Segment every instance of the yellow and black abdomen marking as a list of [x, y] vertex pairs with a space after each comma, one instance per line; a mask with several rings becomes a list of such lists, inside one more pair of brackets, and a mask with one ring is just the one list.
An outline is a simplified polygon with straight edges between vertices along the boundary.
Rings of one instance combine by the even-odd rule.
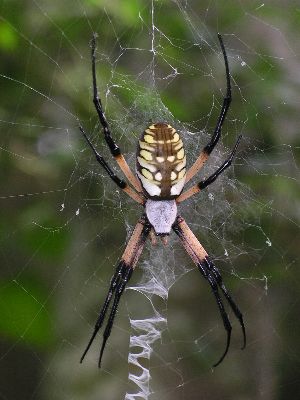
[[168, 124], [159, 122], [149, 126], [144, 132], [140, 138], [137, 153], [137, 174], [145, 191], [150, 198], [159, 200], [164, 199], [175, 199], [181, 192], [185, 183], [186, 173], [186, 158], [183, 143], [178, 133]]

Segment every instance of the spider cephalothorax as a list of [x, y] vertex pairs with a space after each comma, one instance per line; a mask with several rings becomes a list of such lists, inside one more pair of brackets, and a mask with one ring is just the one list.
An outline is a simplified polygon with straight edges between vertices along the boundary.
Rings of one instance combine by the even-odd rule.
[[227, 335], [227, 339], [225, 351], [215, 366], [223, 360], [229, 348], [231, 335], [231, 325], [221, 297], [222, 293], [241, 326], [243, 334], [243, 349], [246, 343], [245, 329], [242, 314], [225, 287], [219, 271], [185, 221], [177, 212], [177, 205], [202, 190], [213, 182], [231, 163], [241, 138], [240, 135], [231, 153], [227, 159], [212, 175], [196, 184], [192, 185], [188, 190], [183, 191], [184, 187], [198, 172], [202, 167], [218, 142], [221, 135], [221, 129], [231, 102], [231, 89], [228, 62], [222, 38], [218, 35], [225, 63], [227, 87], [226, 95], [223, 100], [223, 105], [214, 132], [210, 141], [203, 149], [194, 164], [186, 171], [186, 156], [183, 143], [178, 132], [167, 122], [156, 122], [147, 127], [140, 138], [137, 149], [136, 176], [131, 170], [113, 138], [102, 107], [97, 88], [95, 61], [96, 41], [94, 35], [92, 42], [93, 101], [101, 124], [103, 128], [104, 137], [111, 152], [130, 184], [118, 177], [98, 152], [80, 125], [80, 129], [85, 139], [92, 150], [97, 160], [116, 184], [134, 200], [144, 207], [144, 211], [129, 240], [111, 281], [108, 293], [95, 326], [92, 336], [81, 358], [82, 362], [94, 339], [102, 325], [112, 299], [114, 295], [113, 303], [106, 327], [103, 334], [103, 341], [100, 353], [99, 362], [100, 366], [104, 349], [112, 328], [120, 298], [133, 272], [148, 237], [155, 243], [155, 236], [161, 236], [163, 243], [167, 245], [167, 237], [173, 231], [178, 235], [184, 248], [210, 286], [215, 297]]

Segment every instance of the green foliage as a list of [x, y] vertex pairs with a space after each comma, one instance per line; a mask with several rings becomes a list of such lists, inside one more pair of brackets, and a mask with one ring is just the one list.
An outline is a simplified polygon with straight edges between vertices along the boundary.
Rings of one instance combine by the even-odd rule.
[[52, 305], [47, 298], [47, 291], [43, 284], [33, 278], [24, 280], [4, 281], [0, 281], [0, 312], [1, 316], [0, 321], [0, 331], [2, 336], [13, 341], [13, 343], [28, 344], [40, 347], [47, 347], [54, 341], [54, 333], [51, 326]]
[[126, 25], [131, 26], [137, 23], [140, 9], [142, 8], [142, 0], [125, 0], [121, 1], [99, 0], [86, 0], [87, 3], [92, 5], [96, 7], [100, 10], [106, 9], [109, 14], [116, 18], [122, 23]]
[[11, 25], [4, 21], [0, 21], [0, 50], [2, 50], [8, 52], [12, 52], [18, 45], [19, 41], [17, 33], [12, 29]]

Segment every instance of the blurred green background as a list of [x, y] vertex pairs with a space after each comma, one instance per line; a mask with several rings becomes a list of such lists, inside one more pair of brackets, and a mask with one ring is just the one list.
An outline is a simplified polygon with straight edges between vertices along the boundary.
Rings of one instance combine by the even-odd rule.
[[[154, 301], [168, 319], [168, 330], [157, 344], [150, 363], [152, 399], [297, 399], [300, 393], [299, 252], [300, 193], [299, 189], [300, 7], [293, 1], [258, 2], [254, 1], [149, 1], [135, 0], [27, 1], [1, 0], [0, 5], [1, 98], [0, 109], [1, 151], [1, 199], [0, 376], [0, 399], [122, 399], [127, 391], [136, 391], [128, 383], [128, 343], [130, 332], [128, 318], [145, 317], [150, 312], [148, 301], [135, 291], [126, 291], [101, 369], [97, 369], [98, 340], [83, 365], [78, 362], [89, 336], [115, 264], [120, 256], [128, 233], [140, 212], [123, 194], [118, 192], [94, 161], [80, 135], [76, 118], [80, 119], [108, 160], [108, 150], [102, 145], [91, 97], [90, 40], [93, 32], [98, 32], [97, 67], [99, 86], [110, 122], [121, 147], [133, 166], [136, 139], [150, 119], [169, 117], [176, 127], [184, 129], [188, 148], [194, 160], [214, 128], [225, 87], [224, 67], [216, 35], [222, 32], [229, 58], [234, 100], [223, 130], [223, 142], [216, 151], [210, 171], [216, 167], [239, 133], [245, 136], [236, 159], [233, 178], [224, 178], [206, 194], [190, 203], [184, 211], [194, 231], [217, 262], [226, 283], [244, 313], [248, 336], [248, 347], [241, 353], [239, 327], [231, 314], [234, 330], [232, 348], [223, 363], [212, 372], [211, 366], [221, 354], [225, 339], [225, 333], [210, 290], [186, 257], [181, 256], [178, 244], [171, 245], [171, 254], [178, 254], [172, 261], [166, 249], [165, 255], [148, 247], [140, 264], [148, 266], [154, 263], [184, 263], [191, 272], [182, 275], [171, 288], [167, 302]], [[136, 272], [133, 285], [142, 277]]]

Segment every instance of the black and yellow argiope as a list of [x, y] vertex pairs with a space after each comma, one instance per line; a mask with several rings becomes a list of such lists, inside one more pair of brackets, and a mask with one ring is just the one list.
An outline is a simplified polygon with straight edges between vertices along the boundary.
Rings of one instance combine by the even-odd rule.
[[103, 340], [99, 358], [100, 367], [104, 349], [110, 335], [120, 298], [135, 268], [148, 236], [153, 245], [156, 241], [156, 237], [160, 237], [165, 245], [172, 229], [178, 235], [184, 248], [209, 284], [215, 297], [227, 335], [227, 339], [225, 351], [214, 366], [220, 364], [226, 355], [229, 348], [232, 328], [219, 291], [221, 291], [241, 326], [243, 334], [243, 349], [246, 344], [246, 334], [242, 314], [224, 285], [219, 271], [185, 221], [177, 212], [177, 205], [202, 190], [215, 181], [218, 176], [231, 164], [241, 138], [239, 136], [231, 153], [227, 159], [212, 175], [189, 188], [188, 190], [182, 193], [184, 186], [200, 170], [219, 141], [223, 124], [232, 99], [229, 68], [227, 56], [221, 35], [218, 34], [225, 65], [227, 88], [222, 107], [214, 132], [210, 141], [204, 148], [195, 162], [186, 173], [186, 158], [183, 143], [179, 135], [173, 127], [164, 122], [157, 122], [150, 125], [143, 133], [139, 141], [137, 151], [136, 176], [131, 170], [113, 138], [103, 110], [102, 104], [98, 94], [96, 78], [95, 56], [96, 48], [96, 36], [94, 35], [91, 43], [92, 53], [93, 101], [101, 124], [103, 128], [104, 137], [112, 155], [115, 159], [129, 182], [131, 186], [117, 176], [96, 149], [80, 124], [80, 129], [85, 139], [92, 150], [97, 160], [116, 184], [134, 200], [143, 206], [144, 211], [142, 216], [136, 225], [110, 283], [109, 291], [96, 322], [92, 336], [80, 360], [82, 362], [103, 323], [111, 301], [113, 301], [107, 324], [103, 334]]

